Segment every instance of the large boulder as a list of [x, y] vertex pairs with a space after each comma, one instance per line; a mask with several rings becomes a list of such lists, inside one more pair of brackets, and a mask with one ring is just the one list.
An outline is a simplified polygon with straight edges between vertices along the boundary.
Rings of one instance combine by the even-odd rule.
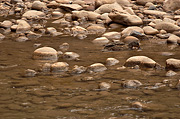
[[180, 0], [165, 0], [163, 4], [163, 6], [164, 10], [169, 11], [174, 11], [178, 9], [180, 9]]
[[156, 24], [155, 28], [159, 30], [164, 30], [168, 32], [171, 32], [180, 30], [180, 27], [174, 24], [169, 22], [163, 22], [165, 21], [161, 22], [160, 22]]
[[46, 4], [43, 2], [38, 1], [34, 1], [32, 4], [32, 7], [30, 8], [37, 10], [42, 10], [47, 8]]
[[180, 60], [179, 59], [169, 58], [171, 59], [167, 59], [166, 62], [166, 69], [167, 69], [170, 70], [168, 69], [175, 70], [180, 70]]
[[123, 10], [123, 9], [119, 4], [115, 2], [116, 3], [110, 4], [105, 4], [101, 6], [97, 9], [94, 11], [100, 14], [107, 13], [109, 13], [113, 11], [114, 10], [122, 12]]
[[95, 7], [98, 8], [98, 7], [103, 5], [106, 4], [111, 4], [117, 1], [115, 0], [95, 0]]
[[162, 67], [160, 65], [150, 58], [145, 56], [134, 56], [129, 58], [128, 58], [125, 63], [124, 66], [129, 67], [133, 67], [137, 65], [141, 66], [139, 67], [152, 68], [157, 68]]
[[118, 12], [114, 11], [115, 12], [111, 12], [109, 15], [109, 17], [113, 22], [120, 23], [121, 24], [130, 26], [135, 25], [142, 25], [143, 23], [142, 19], [136, 15], [132, 15]]
[[33, 54], [33, 59], [38, 60], [48, 60], [57, 61], [58, 59], [57, 52], [54, 48], [48, 47], [42, 47], [37, 49], [36, 49]]
[[27, 18], [27, 19], [31, 19], [45, 17], [46, 16], [45, 13], [44, 13], [40, 11], [34, 10], [30, 10], [26, 12], [21, 16]]
[[18, 33], [24, 33], [30, 30], [31, 28], [31, 26], [24, 20], [17, 20], [18, 25], [16, 31]]

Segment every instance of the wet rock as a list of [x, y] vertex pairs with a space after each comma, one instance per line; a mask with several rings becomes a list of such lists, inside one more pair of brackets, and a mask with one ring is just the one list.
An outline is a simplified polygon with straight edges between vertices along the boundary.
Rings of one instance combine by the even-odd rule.
[[99, 8], [98, 7], [103, 5], [106, 4], [111, 4], [116, 2], [116, 0], [95, 0], [95, 8]]
[[63, 58], [67, 60], [79, 60], [77, 59], [81, 56], [80, 55], [74, 52], [66, 52], [63, 54]]
[[110, 83], [102, 82], [99, 84], [99, 88], [102, 90], [107, 90], [111, 88], [111, 84]]
[[62, 43], [59, 47], [60, 50], [65, 51], [69, 49], [69, 44], [67, 43]]
[[161, 23], [157, 23], [155, 28], [159, 30], [162, 30], [160, 29], [167, 31], [167, 32], [171, 32], [180, 30], [180, 27], [172, 23], [166, 22], [159, 22]]
[[141, 86], [142, 84], [140, 81], [136, 80], [126, 80], [128, 81], [124, 81], [122, 85], [123, 85], [124, 88], [137, 88]]
[[171, 34], [167, 40], [167, 43], [170, 44], [176, 44], [180, 41], [180, 37], [177, 36], [173, 34]]
[[180, 9], [180, 1], [178, 0], [165, 0], [163, 4], [163, 9], [167, 11], [174, 11], [178, 9]]
[[71, 0], [56, 0], [57, 3], [66, 4], [72, 3], [71, 2]]
[[56, 72], [56, 73], [60, 72], [64, 72], [68, 71], [69, 67], [69, 66], [70, 65], [65, 62], [55, 62], [57, 63], [53, 63], [51, 66], [51, 68], [52, 72]]
[[30, 40], [25, 36], [21, 36], [17, 38], [16, 37], [15, 41], [20, 42], [24, 42], [28, 40]]
[[142, 25], [143, 23], [142, 19], [139, 17], [135, 15], [126, 14], [118, 12], [114, 12], [116, 11], [112, 12], [109, 14], [109, 18], [114, 22], [119, 23], [121, 24], [130, 26], [135, 25]]
[[123, 42], [127, 44], [128, 44], [132, 42], [140, 42], [139, 39], [133, 36], [127, 36], [127, 37], [123, 39]]
[[123, 38], [124, 37], [128, 36], [134, 31], [136, 31], [140, 33], [144, 33], [144, 30], [141, 28], [136, 26], [133, 26], [125, 28], [121, 33]]
[[37, 39], [41, 37], [43, 35], [35, 33], [31, 31], [31, 32], [28, 33], [27, 36], [28, 39]]
[[98, 25], [94, 24], [92, 25], [88, 27], [87, 26], [88, 34], [101, 34], [105, 32], [106, 30], [107, 29], [103, 26]]
[[124, 65], [124, 66], [129, 67], [134, 67], [135, 65], [139, 65], [140, 67], [153, 68], [160, 68], [161, 66], [153, 60], [145, 56], [135, 56], [131, 57], [128, 59], [126, 61]]
[[154, 15], [160, 17], [161, 17], [167, 14], [168, 13], [156, 10], [144, 10], [143, 13], [149, 15]]
[[118, 62], [119, 64], [119, 60], [118, 60], [114, 58], [107, 58], [106, 63], [107, 66], [112, 66], [117, 64]]
[[133, 36], [139, 39], [140, 40], [149, 40], [149, 38], [144, 34], [137, 31], [132, 31], [130, 34], [130, 36]]
[[54, 49], [50, 47], [43, 47], [36, 49], [33, 54], [33, 59], [38, 60], [48, 60], [57, 61], [58, 57], [57, 55], [57, 51]]
[[60, 4], [60, 8], [64, 9], [68, 11], [81, 10], [82, 8], [83, 7], [77, 4]]
[[133, 108], [136, 108], [141, 110], [144, 106], [141, 102], [133, 102], [132, 105]]
[[64, 15], [64, 14], [58, 11], [53, 11], [55, 12], [51, 12], [53, 13], [51, 14], [53, 19], [58, 19], [63, 17]]
[[109, 40], [120, 39], [121, 38], [121, 34], [118, 32], [112, 31], [114, 32], [108, 32], [103, 34], [102, 36], [108, 38]]
[[180, 70], [180, 60], [179, 59], [169, 58], [171, 59], [167, 59], [166, 62], [166, 69], [175, 70]]
[[107, 70], [107, 69], [103, 64], [99, 63], [95, 63], [95, 64], [90, 65], [87, 70], [89, 72], [101, 72]]
[[72, 34], [74, 37], [78, 35], [79, 34], [87, 35], [86, 34], [88, 33], [86, 29], [80, 26], [74, 26], [76, 27], [72, 27], [71, 30]]
[[26, 12], [21, 16], [26, 18], [29, 19], [42, 18], [44, 18], [46, 16], [45, 13], [44, 13], [40, 11], [32, 10], [30, 10]]
[[104, 45], [102, 44], [106, 44], [110, 41], [105, 37], [101, 37], [94, 39], [92, 42], [95, 44], [99, 44]]
[[33, 77], [38, 73], [36, 71], [31, 69], [27, 69], [26, 71], [25, 69], [25, 77]]
[[50, 72], [51, 70], [51, 64], [49, 63], [45, 63], [42, 67], [42, 69], [41, 67], [42, 72]]
[[153, 28], [150, 26], [147, 26], [143, 27], [143, 29], [145, 33], [145, 34], [150, 35], [154, 35], [158, 33], [159, 31], [158, 30]]
[[32, 7], [31, 8], [35, 10], [43, 10], [47, 8], [45, 3], [40, 1], [35, 1], [32, 3]]
[[31, 28], [31, 26], [24, 20], [17, 20], [18, 25], [16, 31], [18, 33], [24, 33], [30, 30]]
[[168, 70], [170, 71], [166, 72], [166, 76], [169, 77], [177, 75], [177, 73], [171, 70]]
[[12, 22], [8, 20], [3, 21], [1, 24], [0, 22], [0, 27], [6, 28], [10, 28], [12, 26]]
[[4, 39], [6, 37], [4, 35], [0, 33], [0, 41]]
[[88, 76], [87, 77], [83, 77], [79, 79], [76, 79], [76, 81], [94, 81], [96, 79], [94, 77]]
[[80, 74], [86, 72], [87, 68], [83, 66], [81, 66], [75, 65], [71, 72], [73, 74]]
[[123, 9], [118, 3], [114, 3], [112, 4], [107, 4], [101, 5], [97, 10], [96, 8], [95, 12], [101, 14], [105, 13], [109, 13], [113, 11], [114, 10], [121, 12], [123, 11]]

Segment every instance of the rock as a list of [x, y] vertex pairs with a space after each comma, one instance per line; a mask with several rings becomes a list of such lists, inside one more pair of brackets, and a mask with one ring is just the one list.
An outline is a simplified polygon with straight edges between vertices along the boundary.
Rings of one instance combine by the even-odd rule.
[[6, 28], [10, 28], [12, 26], [12, 22], [8, 20], [3, 21], [1, 24], [0, 22], [0, 27]]
[[144, 106], [141, 102], [133, 102], [132, 105], [133, 108], [136, 108], [141, 110]]
[[156, 10], [144, 10], [143, 13], [149, 15], [154, 15], [160, 17], [162, 17], [168, 13]]
[[132, 57], [131, 57], [128, 59], [126, 61], [124, 65], [124, 66], [129, 67], [133, 67], [137, 65], [141, 66], [139, 67], [153, 68], [157, 68], [162, 67], [160, 65], [153, 60], [145, 56], [134, 56]]
[[110, 83], [102, 82], [99, 84], [99, 88], [102, 90], [107, 90], [111, 88], [111, 84]]
[[171, 70], [180, 70], [180, 60], [179, 59], [169, 58], [171, 59], [167, 59], [166, 62], [166, 69]]
[[60, 4], [60, 8], [64, 9], [68, 11], [81, 10], [82, 8], [83, 7], [77, 4]]
[[101, 14], [105, 13], [109, 13], [113, 11], [114, 10], [121, 12], [123, 12], [123, 8], [117, 3], [112, 3], [114, 4], [107, 4], [101, 5], [97, 10], [96, 8], [95, 12]]
[[56, 0], [57, 3], [66, 4], [72, 3], [71, 2], [71, 0]]
[[49, 63], [45, 63], [42, 67], [42, 69], [41, 67], [42, 72], [50, 72], [51, 70], [51, 64]]
[[133, 36], [127, 36], [127, 37], [123, 39], [123, 42], [127, 44], [130, 44], [132, 42], [140, 42], [139, 39]]
[[88, 31], [84, 28], [80, 26], [75, 26], [71, 28], [72, 35], [75, 37], [76, 36], [79, 34], [82, 34], [87, 35], [88, 33]]
[[47, 7], [45, 3], [40, 1], [35, 1], [32, 3], [32, 7], [31, 8], [35, 10], [45, 10]]
[[98, 7], [103, 5], [106, 4], [111, 4], [116, 2], [116, 0], [95, 0], [95, 8], [99, 8]]
[[69, 44], [67, 43], [62, 43], [59, 47], [60, 50], [65, 51], [69, 49]]
[[103, 45], [104, 43], [104, 45], [108, 43], [110, 41], [105, 37], [101, 37], [94, 39], [92, 42], [95, 44], [99, 44]]
[[69, 67], [69, 66], [70, 65], [65, 62], [57, 62], [53, 64], [52, 63], [51, 68], [52, 72], [56, 72], [56, 73], [60, 72], [64, 72], [68, 71]]
[[46, 17], [45, 13], [44, 13], [40, 11], [32, 10], [30, 10], [26, 12], [21, 16], [26, 18], [29, 19], [41, 18], [44, 17], [42, 18]]
[[145, 26], [144, 28], [143, 26], [144, 33], [148, 35], [154, 35], [158, 33], [159, 31], [158, 30], [153, 28], [150, 26]]
[[180, 42], [180, 37], [177, 36], [173, 34], [171, 34], [167, 40], [167, 43], [170, 44], [178, 44], [176, 43]]
[[174, 11], [178, 9], [180, 9], [180, 1], [178, 0], [165, 0], [163, 4], [163, 9], [166, 11]]
[[4, 35], [0, 33], [0, 41], [4, 39], [6, 37]]
[[12, 31], [16, 31], [16, 30], [18, 26], [19, 25], [12, 25], [11, 28]]
[[176, 86], [175, 86], [179, 91], [180, 89], [180, 80], [178, 80]]
[[122, 6], [125, 6], [126, 7], [131, 5], [129, 0], [116, 0], [116, 2]]
[[177, 75], [177, 73], [171, 70], [170, 69], [167, 73], [166, 71], [166, 76], [169, 77], [171, 77]]
[[118, 62], [119, 64], [119, 60], [118, 60], [114, 58], [107, 58], [106, 63], [107, 66], [112, 66], [117, 64]]
[[37, 49], [36, 49], [33, 54], [33, 59], [38, 60], [46, 60], [57, 61], [58, 60], [57, 51], [54, 49], [50, 47], [42, 47]]
[[136, 15], [131, 7], [127, 7], [125, 10], [126, 12], [132, 15]]
[[110, 40], [112, 40], [117, 39], [117, 40], [121, 38], [121, 34], [118, 32], [112, 31], [114, 32], [108, 32], [103, 34], [102, 36], [108, 38]]
[[31, 40], [32, 39], [37, 39], [41, 37], [43, 35], [35, 33], [31, 31], [32, 32], [30, 32], [27, 34], [27, 38]]
[[28, 32], [31, 28], [31, 26], [24, 20], [17, 20], [18, 25], [16, 31], [18, 33], [23, 33]]
[[67, 60], [78, 60], [79, 56], [80, 58], [79, 54], [72, 52], [66, 52], [63, 54], [63, 58]]
[[137, 88], [141, 86], [142, 84], [140, 81], [136, 80], [126, 80], [128, 81], [124, 81], [122, 85], [123, 85], [124, 88]]
[[121, 33], [123, 38], [124, 37], [128, 36], [132, 33], [130, 32], [136, 31], [140, 33], [144, 33], [144, 30], [141, 28], [136, 26], [133, 26], [125, 28]]
[[27, 69], [26, 71], [25, 69], [25, 77], [33, 77], [38, 73], [36, 71], [31, 69]]
[[86, 72], [87, 68], [83, 66], [81, 66], [75, 65], [71, 72], [73, 74], [80, 74]]
[[81, 10], [83, 11], [72, 11], [72, 17], [79, 19], [83, 18], [83, 17], [87, 19], [88, 20], [93, 20], [91, 21], [96, 20], [99, 18], [100, 18], [100, 14], [92, 11], [87, 11]]
[[165, 17], [163, 20], [165, 22], [169, 22], [175, 24], [176, 24], [176, 21], [172, 19], [168, 18]]
[[[130, 36], [133, 36], [139, 39], [140, 40], [149, 40], [149, 38], [144, 34], [137, 31], [135, 31], [133, 30], [130, 34]], [[126, 35], [125, 34], [125, 36], [126, 36]]]
[[142, 19], [139, 17], [135, 15], [126, 14], [118, 12], [110, 12], [112, 13], [108, 13], [110, 14], [108, 15], [110, 19], [114, 22], [119, 23], [121, 24], [130, 26], [135, 25], [142, 25], [143, 23]]
[[149, 2], [153, 3], [157, 0], [136, 0], [136, 3], [140, 5], [144, 5]]
[[53, 19], [58, 19], [63, 17], [64, 15], [64, 14], [58, 11], [53, 11], [55, 12], [51, 12], [53, 13], [51, 14]]
[[97, 25], [98, 24], [94, 24], [92, 25], [88, 27], [87, 26], [88, 34], [101, 34], [105, 32], [106, 30], [107, 29], [103, 26]]
[[87, 70], [89, 72], [101, 72], [107, 70], [107, 69], [103, 64], [99, 63], [95, 63], [95, 64], [90, 65]]
[[47, 6], [49, 8], [53, 8], [54, 9], [59, 8], [60, 5], [58, 5], [60, 4], [55, 1], [52, 1], [48, 3]]
[[180, 30], [180, 27], [174, 24], [167, 22], [159, 22], [161, 23], [157, 23], [155, 28], [159, 30], [162, 30], [160, 29], [167, 31], [167, 32], [171, 32]]
[[15, 41], [20, 42], [24, 42], [28, 40], [29, 39], [25, 36], [21, 36], [17, 38], [16, 37]]

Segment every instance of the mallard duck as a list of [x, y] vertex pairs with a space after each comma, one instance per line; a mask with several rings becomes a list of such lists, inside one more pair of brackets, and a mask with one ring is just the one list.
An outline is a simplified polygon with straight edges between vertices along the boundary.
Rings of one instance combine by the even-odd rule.
[[139, 42], [133, 41], [135, 42], [132, 42], [128, 44], [126, 44], [122, 42], [112, 42], [105, 45], [104, 44], [104, 49], [101, 51], [120, 51], [129, 50], [140, 49], [140, 47]]

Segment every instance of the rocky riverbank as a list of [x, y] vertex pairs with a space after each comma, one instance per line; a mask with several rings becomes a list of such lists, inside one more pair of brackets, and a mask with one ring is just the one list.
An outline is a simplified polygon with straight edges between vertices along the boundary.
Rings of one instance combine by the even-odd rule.
[[[154, 103], [148, 100], [144, 101], [134, 98], [133, 91], [141, 95], [152, 96], [157, 92], [173, 90], [177, 91], [180, 89], [179, 82], [180, 58], [177, 52], [180, 44], [180, 0], [1, 0], [0, 7], [0, 44], [6, 44], [6, 41], [14, 42], [14, 44], [25, 45], [29, 43], [33, 43], [30, 55], [24, 59], [22, 55], [23, 61], [33, 62], [33, 68], [29, 65], [23, 69], [25, 73], [18, 72], [20, 79], [37, 79], [43, 77], [57, 77], [66, 80], [72, 77], [75, 82], [72, 87], [65, 86], [67, 88], [71, 87], [74, 91], [64, 91], [62, 96], [73, 95], [73, 101], [81, 100], [80, 103], [84, 101], [100, 99], [116, 96], [120, 94], [128, 98], [120, 100], [127, 102], [129, 99], [128, 108], [122, 106], [124, 110], [135, 110], [140, 112], [157, 111], [167, 111], [167, 107], [162, 104]], [[79, 114], [92, 115], [92, 118], [98, 117], [93, 109], [82, 106], [85, 109], [73, 110], [72, 107], [82, 107], [72, 103], [56, 104], [55, 109], [69, 108]], [[172, 46], [169, 48], [175, 52], [175, 56], [172, 52], [161, 51], [161, 56], [169, 56], [162, 60], [155, 58], [157, 54], [151, 54], [152, 58], [149, 56], [148, 51], [155, 53], [151, 48], [160, 43], [161, 47]], [[12, 80], [12, 87], [16, 88], [38, 86], [42, 84], [34, 80], [24, 83]], [[57, 93], [53, 88], [45, 90], [48, 92], [31, 92], [30, 94], [42, 97], [53, 96], [63, 101], [66, 101], [57, 97]], [[13, 65], [0, 65], [0, 71], [7, 71], [19, 67], [18, 63]], [[103, 118], [115, 119], [122, 116], [126, 119], [126, 112], [121, 111], [122, 115], [112, 114]], [[157, 79], [157, 82], [151, 80], [143, 81], [148, 76], [159, 76], [160, 80]], [[58, 39], [60, 40], [64, 38], [75, 39], [77, 41], [70, 41], [59, 44]], [[79, 85], [87, 89], [74, 89]], [[72, 50], [73, 45], [82, 43], [83, 43]], [[131, 99], [125, 94], [126, 91], [132, 96]], [[109, 110], [121, 110], [119, 106], [114, 109], [106, 109]], [[57, 83], [53, 83], [52, 87], [58, 88]], [[118, 78], [124, 73], [126, 78]], [[128, 114], [129, 119], [133, 113], [129, 111]], [[50, 41], [45, 45], [45, 40], [57, 40]], [[7, 109], [13, 109], [13, 106], [9, 105]], [[142, 77], [135, 76], [140, 74], [144, 76], [142, 81]], [[65, 90], [62, 84], [60, 90]], [[103, 60], [98, 59], [102, 54]], [[154, 118], [162, 115], [153, 115]], [[48, 90], [53, 90], [51, 95]], [[170, 78], [162, 80], [162, 77]], [[151, 119], [151, 116], [144, 114]], [[23, 53], [23, 48], [19, 50]], [[112, 95], [114, 90], [116, 95]], [[21, 110], [22, 105], [18, 105]], [[99, 55], [91, 56], [96, 53]], [[80, 90], [79, 94], [75, 91]], [[56, 103], [59, 102], [52, 98]], [[97, 108], [95, 103], [92, 105]], [[87, 48], [90, 43], [91, 47]], [[136, 78], [132, 77], [132, 73]], [[88, 94], [84, 94], [87, 90]], [[132, 52], [133, 55], [128, 55]], [[88, 104], [85, 101], [84, 105]], [[99, 103], [104, 106], [104, 103]], [[87, 59], [89, 57], [94, 59]], [[59, 81], [63, 84], [65, 82]], [[83, 85], [78, 83], [84, 83]], [[117, 72], [121, 74], [120, 76]], [[116, 78], [114, 79], [114, 74]]]

